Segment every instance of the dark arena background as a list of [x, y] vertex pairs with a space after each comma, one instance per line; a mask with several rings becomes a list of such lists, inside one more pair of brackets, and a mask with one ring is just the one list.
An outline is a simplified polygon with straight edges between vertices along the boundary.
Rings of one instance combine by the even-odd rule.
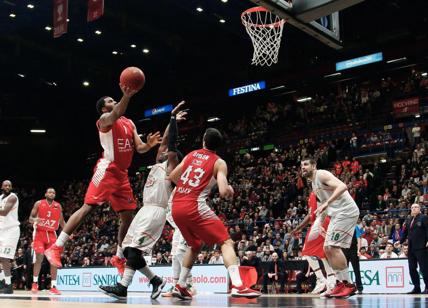
[[[423, 0], [159, 0], [155, 1], [105, 0], [0, 0], [0, 178], [5, 196], [9, 193], [4, 181], [12, 181], [12, 191], [19, 199], [18, 215], [20, 235], [13, 259], [6, 258], [10, 236], [4, 202], [0, 201], [0, 295], [0, 307], [118, 307], [122, 306], [271, 307], [427, 307], [428, 258], [414, 256], [427, 256], [428, 234], [428, 2]], [[228, 164], [228, 180], [234, 191], [234, 198], [223, 199], [214, 187], [206, 202], [227, 228], [241, 266], [249, 266], [256, 275], [249, 286], [263, 294], [259, 298], [231, 297], [232, 284], [219, 245], [204, 245], [192, 270], [194, 294], [191, 302], [163, 296], [151, 300], [149, 280], [138, 270], [128, 289], [127, 299], [111, 298], [100, 291], [99, 285], [116, 285], [122, 278], [110, 263], [117, 251], [119, 218], [108, 203], [98, 206], [65, 244], [57, 279], [51, 277], [49, 262], [44, 257], [37, 282], [39, 291], [32, 291], [35, 256], [33, 238], [35, 223], [30, 214], [36, 201], [44, 199], [48, 187], [54, 188], [66, 222], [81, 207], [96, 164], [103, 152], [96, 123], [100, 116], [96, 109], [97, 100], [107, 95], [119, 102], [122, 96], [119, 80], [120, 73], [129, 66], [141, 68], [146, 78], [144, 87], [131, 98], [125, 116], [133, 121], [140, 137], [145, 143], [150, 133], [163, 132], [170, 121], [171, 111], [180, 101], [185, 100], [186, 121], [178, 123], [177, 147], [184, 155], [201, 147], [205, 129], [215, 127], [222, 133], [224, 142], [217, 153]], [[350, 283], [361, 282], [352, 296], [330, 298], [313, 291], [320, 281], [302, 253], [309, 228], [293, 232], [309, 213], [308, 198], [313, 186], [302, 174], [301, 160], [309, 156], [316, 161], [318, 169], [328, 170], [345, 185], [360, 211], [355, 233], [357, 238], [353, 261], [359, 262], [359, 272], [349, 265]], [[157, 243], [144, 257], [154, 273], [167, 281], [162, 292], [167, 292], [175, 283], [171, 267], [174, 226], [167, 222]], [[145, 153], [134, 155], [128, 174], [138, 210], [143, 207], [143, 189], [156, 157], [157, 147]], [[10, 264], [11, 268], [11, 290], [3, 273]], [[419, 278], [419, 290], [411, 276], [412, 267]], [[421, 213], [415, 218], [411, 209], [417, 203]], [[415, 241], [424, 241], [420, 249], [415, 251]], [[422, 233], [415, 236], [414, 221]], [[319, 262], [321, 275], [326, 274], [323, 263]]]

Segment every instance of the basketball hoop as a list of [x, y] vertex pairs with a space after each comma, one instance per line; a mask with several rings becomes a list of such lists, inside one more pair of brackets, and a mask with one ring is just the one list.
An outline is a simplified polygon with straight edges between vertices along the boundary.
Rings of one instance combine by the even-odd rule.
[[285, 24], [285, 20], [267, 10], [266, 8], [260, 6], [248, 9], [241, 14], [241, 19], [244, 26], [252, 41], [254, 49], [252, 61], [254, 65], [268, 66], [278, 62], [278, 56], [284, 24]]

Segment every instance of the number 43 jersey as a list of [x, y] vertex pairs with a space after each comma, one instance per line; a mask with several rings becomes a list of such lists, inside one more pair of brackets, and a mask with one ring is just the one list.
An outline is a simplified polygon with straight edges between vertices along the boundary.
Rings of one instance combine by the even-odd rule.
[[213, 173], [214, 171], [214, 166], [219, 157], [212, 151], [205, 149], [200, 149], [189, 153], [184, 159], [182, 170], [182, 174], [179, 180], [177, 181], [176, 190], [173, 197], [173, 203], [180, 202], [205, 202], [211, 189], [217, 183]]

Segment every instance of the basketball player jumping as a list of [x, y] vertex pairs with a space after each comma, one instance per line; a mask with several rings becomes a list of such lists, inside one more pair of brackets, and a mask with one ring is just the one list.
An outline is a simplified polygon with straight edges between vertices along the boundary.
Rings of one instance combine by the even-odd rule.
[[154, 246], [160, 237], [166, 221], [166, 209], [172, 190], [171, 182], [167, 178], [170, 172], [177, 166], [179, 161], [177, 153], [176, 143], [178, 130], [177, 123], [184, 120], [187, 113], [179, 110], [183, 106], [184, 102], [180, 102], [171, 113], [170, 123], [166, 129], [156, 157], [156, 163], [151, 169], [144, 187], [143, 196], [143, 206], [134, 218], [123, 241], [122, 246], [124, 250], [124, 254], [127, 259], [124, 274], [120, 282], [113, 286], [100, 286], [101, 291], [110, 296], [120, 299], [126, 299], [127, 295], [127, 288], [132, 282], [134, 275], [137, 270], [144, 274], [149, 280], [152, 287], [151, 299], [156, 299], [160, 294], [162, 289], [167, 282], [153, 273], [146, 263], [143, 254], [150, 255]]
[[117, 253], [112, 259], [112, 264], [118, 268], [119, 274], [123, 274], [125, 260], [121, 246], [124, 237], [132, 220], [136, 204], [128, 177], [128, 168], [131, 164], [134, 152], [145, 153], [161, 142], [160, 132], [148, 135], [146, 144], [142, 142], [132, 121], [123, 116], [132, 97], [137, 92], [121, 84], [123, 96], [118, 104], [110, 97], [103, 97], [99, 99], [96, 105], [98, 111], [101, 115], [96, 124], [99, 131], [100, 142], [104, 150], [102, 158], [97, 162], [92, 179], [86, 193], [83, 206], [71, 216], [57, 240], [55, 244], [45, 251], [45, 255], [50, 263], [57, 267], [61, 267], [61, 253], [66, 242], [70, 236], [80, 225], [89, 214], [99, 205], [109, 202], [113, 210], [119, 214], [120, 220], [119, 232], [117, 237], [118, 243]]
[[326, 296], [335, 297], [347, 297], [356, 293], [356, 288], [354, 284], [350, 283], [350, 279], [347, 261], [343, 253], [341, 248], [349, 248], [351, 244], [354, 231], [359, 215], [359, 209], [349, 193], [345, 184], [328, 171], [324, 170], [317, 170], [315, 160], [309, 158], [301, 160], [301, 171], [303, 176], [311, 180], [312, 189], [321, 204], [315, 212], [316, 214], [325, 217], [324, 210], [331, 219], [327, 230], [324, 245], [324, 249], [328, 262], [335, 271], [338, 282], [335, 288]]
[[209, 207], [206, 200], [211, 189], [217, 181], [220, 195], [224, 198], [231, 198], [235, 192], [227, 182], [227, 165], [215, 152], [222, 144], [223, 138], [220, 132], [213, 128], [207, 128], [203, 138], [203, 148], [189, 153], [170, 175], [170, 179], [177, 185], [172, 201], [172, 215], [175, 222], [189, 246], [184, 257], [179, 279], [173, 291], [173, 296], [185, 300], [191, 300], [192, 296], [186, 288], [186, 280], [194, 262], [201, 248], [202, 243], [209, 245], [220, 244], [225, 265], [228, 270], [232, 283], [232, 297], [259, 297], [260, 293], [243, 285], [240, 275], [233, 243], [223, 223]]
[[[33, 242], [33, 248], [36, 255], [36, 260], [34, 264], [33, 274], [32, 293], [37, 293], [39, 289], [38, 284], [39, 275], [44, 257], [45, 250], [51, 247], [55, 242], [57, 237], [56, 232], [59, 226], [64, 229], [65, 224], [60, 203], [55, 201], [56, 192], [54, 188], [47, 188], [44, 199], [37, 201], [34, 205], [30, 215], [29, 222], [34, 225]], [[50, 268], [51, 276], [51, 287], [48, 293], [55, 295], [60, 295], [61, 293], [56, 287], [57, 268], [52, 264]]]
[[[304, 220], [290, 233], [294, 234], [298, 232], [310, 223], [312, 225], [307, 232], [302, 252], [303, 258], [307, 260], [310, 266], [314, 272], [317, 278], [317, 282], [312, 294], [319, 294], [326, 290], [328, 295], [335, 286], [336, 277], [333, 270], [328, 263], [324, 251], [324, 244], [325, 238], [319, 231], [315, 230], [319, 228], [318, 224], [320, 223], [316, 218], [317, 202], [315, 193], [311, 192], [308, 201], [308, 213]], [[330, 221], [330, 217], [326, 217], [322, 226], [325, 229], [327, 229]], [[327, 275], [327, 279], [324, 275], [319, 265], [319, 260], [322, 261]], [[311, 235], [315, 232], [318, 232], [313, 236]]]
[[5, 294], [12, 294], [13, 290], [11, 280], [11, 262], [14, 258], [20, 235], [20, 230], [19, 225], [18, 214], [19, 200], [16, 194], [12, 192], [12, 183], [8, 180], [3, 181], [1, 186], [3, 193], [0, 197], [0, 263], [2, 266], [3, 270], [0, 274], [0, 281], [4, 280], [3, 288], [0, 291]]

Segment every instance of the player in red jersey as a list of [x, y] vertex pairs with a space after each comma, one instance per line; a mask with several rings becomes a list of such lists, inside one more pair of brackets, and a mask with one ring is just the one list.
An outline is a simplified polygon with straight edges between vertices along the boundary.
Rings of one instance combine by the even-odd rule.
[[44, 252], [49, 262], [57, 267], [61, 267], [61, 254], [64, 245], [71, 235], [80, 225], [96, 206], [109, 202], [112, 209], [119, 214], [120, 222], [118, 237], [118, 246], [116, 256], [112, 258], [112, 264], [118, 268], [122, 276], [126, 260], [123, 255], [121, 244], [132, 220], [136, 204], [128, 177], [128, 168], [131, 164], [134, 152], [145, 153], [155, 146], [159, 144], [161, 140], [160, 133], [148, 134], [147, 143], [142, 142], [132, 121], [123, 116], [131, 98], [137, 92], [125, 86], [120, 84], [123, 95], [121, 100], [117, 103], [110, 97], [103, 97], [97, 101], [97, 110], [101, 115], [96, 124], [99, 132], [100, 142], [104, 150], [103, 154], [95, 166], [93, 176], [86, 193], [83, 206], [71, 216], [57, 240], [55, 244]]
[[222, 144], [223, 138], [220, 132], [213, 128], [207, 128], [203, 138], [203, 148], [189, 153], [183, 160], [171, 173], [169, 177], [176, 185], [176, 189], [172, 199], [172, 215], [175, 222], [189, 246], [184, 257], [179, 279], [173, 291], [173, 296], [185, 300], [189, 300], [193, 297], [186, 288], [186, 280], [194, 262], [201, 248], [202, 243], [209, 245], [217, 244], [221, 245], [224, 262], [232, 281], [232, 296], [239, 297], [259, 297], [260, 293], [244, 286], [241, 279], [233, 243], [223, 223], [209, 207], [206, 200], [211, 189], [217, 182], [220, 196], [224, 198], [232, 198], [235, 190], [228, 184], [227, 175], [227, 165], [215, 152]]
[[[312, 294], [319, 294], [325, 290], [330, 291], [335, 287], [336, 278], [333, 270], [328, 263], [324, 251], [325, 234], [323, 234], [322, 230], [327, 230], [331, 219], [327, 216], [320, 227], [320, 220], [316, 216], [315, 212], [317, 209], [317, 201], [315, 192], [311, 192], [308, 201], [308, 213], [301, 223], [290, 233], [295, 234], [309, 224], [312, 226], [307, 231], [302, 253], [303, 258], [307, 260], [310, 266], [314, 272], [317, 278], [317, 282], [316, 286], [312, 292]], [[319, 265], [319, 260], [322, 261], [327, 275], [327, 279], [324, 275]]]
[[[65, 223], [62, 212], [62, 208], [60, 204], [54, 200], [56, 195], [55, 188], [47, 188], [45, 195], [45, 199], [37, 201], [34, 205], [30, 215], [29, 222], [34, 226], [33, 239], [33, 248], [36, 255], [36, 259], [33, 270], [33, 282], [31, 291], [34, 293], [38, 293], [38, 279], [45, 250], [52, 246], [55, 242], [57, 238], [56, 231], [60, 225], [64, 229]], [[53, 265], [51, 265], [51, 287], [49, 291], [52, 294], [57, 295], [61, 294], [56, 287], [57, 268]]]

